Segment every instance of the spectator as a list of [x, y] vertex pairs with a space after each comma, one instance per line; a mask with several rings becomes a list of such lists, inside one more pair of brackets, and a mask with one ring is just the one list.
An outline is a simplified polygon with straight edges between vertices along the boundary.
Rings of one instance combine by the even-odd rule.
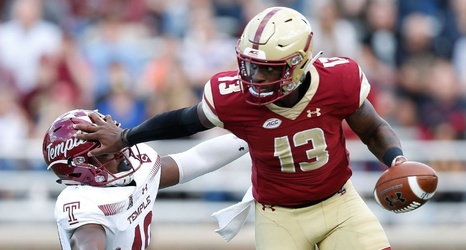
[[160, 37], [154, 47], [158, 48], [159, 54], [153, 57], [149, 63], [145, 67], [138, 90], [140, 96], [143, 96], [146, 101], [148, 112], [148, 117], [159, 113], [187, 106], [193, 105], [199, 100], [190, 85], [188, 78], [183, 70], [179, 66], [179, 59], [177, 54], [180, 49], [179, 44], [179, 40], [172, 37]]
[[124, 126], [134, 126], [146, 119], [147, 109], [144, 102], [135, 95], [135, 91], [130, 87], [134, 85], [133, 80], [129, 75], [124, 65], [118, 62], [114, 62], [109, 65], [109, 82], [110, 90], [96, 104], [96, 108], [101, 112], [108, 114], [112, 114], [113, 118]]
[[202, 4], [192, 2], [192, 6], [188, 32], [181, 45], [179, 56], [184, 73], [190, 77], [188, 79], [198, 98], [201, 98], [205, 81], [215, 72], [221, 71], [235, 66], [236, 62], [234, 50], [230, 49], [235, 45], [236, 41], [231, 34], [224, 33], [221, 28], [216, 26], [216, 20], [213, 11], [213, 7], [207, 1], [205, 6]]
[[[29, 135], [30, 130], [28, 117], [25, 111], [18, 103], [18, 96], [16, 95], [16, 91], [9, 86], [0, 84], [0, 141], [7, 142], [0, 145], [0, 151], [5, 155], [15, 156], [20, 153], [24, 142], [25, 142]], [[0, 170], [19, 170], [27, 168], [24, 160], [15, 160], [16, 156], [11, 159], [4, 159], [0, 157]]]
[[455, 15], [458, 28], [461, 35], [459, 39], [455, 41], [453, 48], [452, 61], [454, 65], [456, 73], [459, 77], [459, 79], [461, 86], [461, 91], [466, 97], [466, 71], [464, 70], [466, 67], [466, 1], [456, 0], [452, 1], [453, 7], [452, 7], [455, 11]]
[[18, 0], [13, 3], [12, 15], [12, 19], [0, 26], [0, 63], [4, 68], [12, 73], [16, 82], [16, 86], [23, 99], [26, 96], [36, 87], [36, 76], [41, 58], [45, 55], [56, 54], [60, 49], [60, 45], [62, 37], [62, 33], [59, 27], [42, 19], [41, 6], [41, 1], [37, 0]]
[[[420, 121], [425, 130], [425, 138], [430, 140], [435, 139], [442, 139], [437, 131], [443, 131], [444, 135], [450, 134], [449, 138], [455, 140], [460, 140], [465, 138], [466, 128], [466, 99], [464, 95], [461, 95], [459, 83], [454, 71], [453, 66], [450, 62], [444, 60], [438, 59], [434, 63], [428, 73], [426, 80], [426, 100], [420, 104], [419, 109], [421, 119]], [[445, 129], [450, 129], [450, 132], [445, 133]]]
[[[116, 61], [124, 65], [127, 69], [131, 78], [135, 79], [141, 74], [142, 70], [150, 57], [146, 52], [145, 42], [149, 39], [149, 35], [148, 31], [144, 25], [139, 23], [130, 23], [125, 21], [119, 12], [114, 12], [110, 11], [103, 14], [103, 17], [96, 23], [88, 27], [82, 38], [82, 47], [84, 54], [91, 66], [95, 77], [94, 82], [94, 98], [98, 99], [101, 98], [110, 91], [111, 87], [109, 83], [108, 67]], [[131, 86], [132, 89], [137, 86]]]
[[[89, 66], [84, 60], [83, 56], [78, 49], [72, 37], [63, 36], [61, 49], [57, 54], [49, 56], [42, 57], [40, 63], [36, 77], [36, 87], [25, 97], [24, 105], [29, 114], [34, 121], [39, 120], [38, 114], [39, 104], [41, 97], [48, 89], [58, 87], [54, 85], [63, 85], [72, 92], [69, 102], [72, 106], [92, 108], [95, 101], [92, 94], [92, 76]], [[40, 130], [38, 134], [43, 134]]]
[[397, 10], [394, 1], [383, 1], [370, 1], [368, 7], [366, 14], [366, 18], [368, 30], [364, 37], [364, 41], [373, 51], [377, 59], [382, 63], [391, 67], [395, 67], [395, 53], [397, 44], [396, 33]]
[[[398, 12], [399, 13], [398, 24], [401, 29], [406, 18], [409, 18], [410, 16], [419, 14], [422, 16], [426, 17], [431, 35], [431, 44], [430, 48], [433, 53], [444, 58], [451, 58], [452, 48], [455, 41], [458, 37], [458, 30], [457, 23], [455, 22], [454, 13], [455, 5], [451, 6], [454, 1], [426, 0], [407, 0], [405, 1], [396, 1]], [[421, 26], [418, 28], [422, 29], [425, 27]]]
[[361, 50], [360, 43], [358, 39], [358, 34], [353, 25], [348, 21], [341, 18], [340, 10], [335, 0], [330, 1], [325, 1], [317, 12], [315, 19], [310, 19], [313, 28], [314, 36], [313, 38], [315, 51], [323, 50], [326, 57], [343, 56], [350, 57], [358, 60]]

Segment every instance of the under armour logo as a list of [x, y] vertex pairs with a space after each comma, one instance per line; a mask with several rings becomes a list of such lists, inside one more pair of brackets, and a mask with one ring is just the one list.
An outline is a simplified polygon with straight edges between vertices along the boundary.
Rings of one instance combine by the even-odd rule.
[[385, 197], [385, 201], [387, 201], [389, 205], [390, 206], [394, 207], [394, 202], [399, 201], [402, 203], [405, 203], [406, 201], [406, 199], [402, 197], [402, 193], [401, 192], [397, 192], [395, 193], [396, 197], [396, 198], [392, 200], [387, 196]]
[[316, 110], [315, 111], [307, 110], [307, 117], [311, 118], [311, 117], [315, 116], [317, 117], [321, 115], [320, 110], [320, 108], [316, 108]]
[[271, 209], [272, 212], [276, 210], [274, 207], [274, 205], [270, 205], [262, 204], [262, 209], [264, 212], [267, 208]]

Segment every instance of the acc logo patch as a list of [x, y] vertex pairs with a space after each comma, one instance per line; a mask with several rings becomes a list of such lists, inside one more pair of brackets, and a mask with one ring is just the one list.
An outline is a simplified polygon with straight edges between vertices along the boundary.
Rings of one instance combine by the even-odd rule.
[[268, 119], [268, 120], [264, 122], [263, 127], [263, 128], [268, 129], [274, 129], [280, 126], [282, 122], [280, 119], [276, 118], [272, 118]]

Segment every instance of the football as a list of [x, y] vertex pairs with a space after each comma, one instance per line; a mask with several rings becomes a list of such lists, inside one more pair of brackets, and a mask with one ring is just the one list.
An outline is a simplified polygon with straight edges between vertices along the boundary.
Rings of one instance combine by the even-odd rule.
[[435, 171], [429, 166], [423, 163], [412, 161], [406, 161], [406, 162], [388, 169], [382, 173], [377, 182], [374, 189], [374, 196], [377, 203], [385, 209], [397, 213], [402, 213], [414, 210], [420, 207], [433, 197], [437, 188], [438, 181], [438, 177]]

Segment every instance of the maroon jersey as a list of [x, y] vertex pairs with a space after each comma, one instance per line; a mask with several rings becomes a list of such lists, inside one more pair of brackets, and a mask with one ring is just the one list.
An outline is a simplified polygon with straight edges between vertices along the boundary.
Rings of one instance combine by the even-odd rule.
[[370, 87], [362, 71], [355, 62], [347, 58], [319, 58], [311, 68], [311, 81], [310, 86], [303, 98], [293, 108], [285, 108], [272, 104], [264, 106], [254, 106], [246, 103], [242, 95], [237, 71], [222, 72], [212, 77], [205, 87], [202, 108], [211, 122], [230, 131], [248, 143], [252, 162], [252, 181], [254, 198], [260, 203], [273, 205], [294, 206], [320, 200], [337, 192], [350, 177], [352, 173], [349, 163], [349, 154], [346, 149], [342, 126], [342, 120], [356, 111], [367, 97]]

